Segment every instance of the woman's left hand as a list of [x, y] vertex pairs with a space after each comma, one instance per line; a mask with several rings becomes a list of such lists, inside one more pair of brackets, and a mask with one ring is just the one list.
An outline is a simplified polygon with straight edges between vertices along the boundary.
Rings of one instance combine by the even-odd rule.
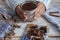
[[45, 5], [42, 3], [38, 3], [37, 9], [36, 9], [34, 18], [35, 20], [39, 18], [46, 10]]

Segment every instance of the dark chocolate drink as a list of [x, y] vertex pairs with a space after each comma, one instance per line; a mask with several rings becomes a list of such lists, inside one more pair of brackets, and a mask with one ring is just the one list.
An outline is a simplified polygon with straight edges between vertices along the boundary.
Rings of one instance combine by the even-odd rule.
[[27, 10], [33, 10], [37, 7], [34, 3], [30, 2], [29, 3], [25, 3], [22, 5], [22, 9]]

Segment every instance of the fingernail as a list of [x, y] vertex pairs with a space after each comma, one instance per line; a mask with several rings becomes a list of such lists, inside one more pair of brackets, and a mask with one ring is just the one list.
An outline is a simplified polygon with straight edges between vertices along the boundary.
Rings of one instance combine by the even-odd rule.
[[24, 14], [26, 14], [25, 11]]
[[34, 17], [34, 20], [37, 20], [37, 17]]

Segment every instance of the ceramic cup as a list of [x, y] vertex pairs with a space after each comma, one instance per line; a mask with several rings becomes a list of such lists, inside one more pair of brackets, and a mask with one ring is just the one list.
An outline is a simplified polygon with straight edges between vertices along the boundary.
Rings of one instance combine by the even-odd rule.
[[32, 1], [26, 1], [22, 3], [21, 4], [22, 11], [23, 9], [26, 13], [28, 17], [27, 21], [33, 21], [34, 13], [35, 12], [37, 7], [37, 3]]

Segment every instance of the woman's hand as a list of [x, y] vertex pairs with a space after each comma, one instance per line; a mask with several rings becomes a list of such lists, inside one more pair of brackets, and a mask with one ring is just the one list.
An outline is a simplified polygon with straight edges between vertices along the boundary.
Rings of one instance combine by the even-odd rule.
[[[37, 20], [46, 10], [45, 5], [42, 3], [38, 3], [36, 10], [34, 14], [34, 20]], [[25, 11], [21, 9], [20, 5], [19, 4], [16, 8], [16, 13], [20, 16], [23, 21], [26, 21], [28, 19], [27, 15]]]
[[37, 9], [36, 9], [34, 18], [35, 20], [39, 18], [46, 10], [45, 5], [42, 3], [38, 3]]
[[26, 12], [24, 12], [21, 8], [19, 4], [16, 8], [16, 12], [18, 15], [19, 17], [20, 15], [21, 20], [26, 21], [28, 19], [27, 16]]

